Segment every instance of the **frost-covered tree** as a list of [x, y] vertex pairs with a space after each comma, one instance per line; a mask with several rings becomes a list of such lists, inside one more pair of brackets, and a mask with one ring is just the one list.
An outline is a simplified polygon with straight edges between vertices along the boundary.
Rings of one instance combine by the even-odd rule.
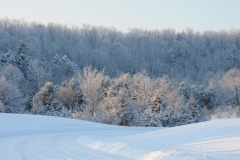
[[[53, 101], [54, 91], [53, 85], [52, 82], [46, 82], [45, 84], [35, 96], [33, 97], [32, 102], [33, 107], [32, 110], [33, 113], [39, 113], [39, 109], [40, 110], [45, 108], [43, 107], [50, 106]], [[47, 114], [42, 112], [41, 112], [43, 114]]]
[[159, 85], [158, 86], [155, 91], [154, 95], [159, 98], [159, 103], [163, 104], [161, 105], [164, 106], [171, 106], [175, 105], [178, 101], [179, 96], [178, 96], [179, 94], [177, 89], [172, 83], [167, 75], [165, 75], [159, 79], [158, 80]]
[[12, 63], [20, 69], [23, 73], [26, 78], [27, 76], [28, 68], [30, 59], [29, 55], [27, 55], [28, 48], [26, 43], [24, 41], [20, 41], [20, 42], [17, 48], [16, 47], [16, 51], [15, 53], [13, 58], [12, 56], [11, 63]]
[[106, 94], [102, 100], [99, 105], [101, 112], [101, 122], [103, 123], [110, 124], [114, 124], [119, 125], [121, 121], [121, 113], [122, 109], [118, 100], [118, 92], [111, 87], [107, 90]]
[[54, 97], [55, 101], [55, 102], [62, 103], [66, 108], [72, 112], [74, 111], [72, 110], [78, 111], [82, 111], [83, 109], [81, 105], [83, 101], [82, 96], [81, 90], [80, 90], [78, 82], [74, 79], [72, 79], [68, 82], [70, 83], [64, 82], [59, 86], [56, 89]]
[[180, 94], [178, 88], [172, 84], [172, 83], [166, 75], [161, 78], [158, 81], [159, 84], [154, 94], [152, 109], [153, 112], [160, 113], [156, 115], [158, 115], [163, 126], [172, 126], [181, 125], [194, 122], [194, 118], [192, 117], [192, 113], [189, 107], [184, 103], [183, 98]]
[[213, 109], [215, 110], [219, 107], [227, 107], [231, 106], [235, 108], [239, 108], [240, 111], [239, 104], [239, 94], [240, 86], [239, 82], [240, 78], [240, 70], [235, 68], [230, 70], [221, 76], [215, 76], [210, 82], [209, 90], [211, 91], [212, 95], [212, 99], [214, 107]]
[[211, 90], [207, 89], [205, 89], [201, 86], [191, 85], [186, 82], [182, 82], [180, 85], [179, 90], [179, 94], [182, 96], [183, 104], [187, 106], [191, 111], [192, 115], [196, 122], [203, 121], [209, 118], [209, 114], [208, 111], [213, 109], [214, 107], [213, 100], [213, 96]]
[[11, 59], [10, 60], [11, 56], [12, 54], [13, 56], [13, 53], [10, 49], [9, 51], [4, 53], [3, 51], [0, 55], [0, 62], [3, 63], [9, 63]]
[[222, 79], [219, 83], [221, 87], [225, 89], [227, 91], [229, 91], [232, 96], [233, 96], [231, 102], [232, 100], [232, 105], [235, 106], [240, 106], [240, 96], [239, 98], [240, 94], [240, 70], [235, 68], [228, 71], [228, 72], [223, 75]]
[[84, 69], [83, 74], [78, 73], [78, 79], [83, 96], [84, 100], [86, 103], [90, 108], [91, 116], [94, 117], [96, 116], [96, 108], [98, 105], [100, 101], [100, 98], [99, 98], [101, 94], [100, 89], [101, 91], [102, 82], [104, 78], [104, 76], [102, 72], [99, 72], [95, 69], [91, 67], [87, 67], [85, 68]]
[[6, 79], [9, 83], [11, 83], [16, 86], [19, 86], [20, 81], [23, 80], [23, 73], [16, 67], [10, 64], [6, 66], [1, 73]]
[[4, 112], [9, 113], [22, 113], [24, 108], [24, 97], [23, 97], [21, 92], [18, 89], [18, 88], [11, 83], [8, 82], [5, 77], [1, 77], [0, 80], [0, 100], [3, 105], [2, 104], [2, 109], [4, 106]]
[[39, 90], [50, 78], [50, 76], [51, 74], [45, 71], [45, 69], [40, 65], [39, 60], [38, 60], [34, 59], [36, 60], [31, 60], [29, 65], [28, 68], [29, 71], [28, 76], [32, 84], [33, 82], [34, 86], [34, 90], [35, 92]]
[[151, 98], [153, 95], [155, 88], [153, 87], [157, 87], [155, 85], [154, 79], [153, 81], [149, 76], [148, 77], [146, 71], [142, 71], [134, 75], [132, 79], [132, 82], [130, 90], [131, 98], [135, 101], [132, 103], [136, 102], [139, 107], [143, 110], [150, 105]]
[[133, 106], [130, 100], [129, 94], [127, 89], [126, 88], [122, 88], [119, 90], [118, 97], [118, 101], [120, 102], [119, 104], [121, 108], [121, 112], [120, 117], [121, 118], [120, 125], [129, 126], [133, 126], [137, 125], [138, 118], [137, 120], [136, 117], [136, 112], [137, 112]]
[[69, 80], [76, 72], [77, 74], [77, 67], [75, 63], [70, 60], [67, 56], [67, 55], [62, 56], [56, 55], [53, 59], [52, 64], [51, 71], [53, 74], [53, 81], [58, 84], [59, 83], [64, 82], [62, 81]]
[[28, 71], [28, 67], [30, 59], [30, 56], [28, 54], [28, 49], [27, 45], [24, 41], [20, 41], [19, 45], [16, 47], [16, 51], [9, 50], [9, 51], [0, 55], [0, 61], [3, 63], [7, 64], [11, 64], [19, 69], [23, 74], [25, 78], [29, 78], [27, 77]]

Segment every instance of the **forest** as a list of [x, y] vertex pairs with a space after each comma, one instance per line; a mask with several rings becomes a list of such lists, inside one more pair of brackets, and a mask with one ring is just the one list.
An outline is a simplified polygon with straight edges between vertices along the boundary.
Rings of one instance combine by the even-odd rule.
[[5, 18], [0, 20], [0, 113], [21, 113], [68, 117], [115, 125], [134, 126], [176, 126], [210, 120], [214, 118], [231, 118], [240, 116], [240, 29], [197, 32], [190, 28], [178, 33], [174, 29], [156, 30], [145, 30], [137, 28], [132, 28], [127, 32], [120, 31], [113, 27], [93, 26], [89, 24], [85, 24], [80, 27], [50, 23], [46, 25], [39, 23]]

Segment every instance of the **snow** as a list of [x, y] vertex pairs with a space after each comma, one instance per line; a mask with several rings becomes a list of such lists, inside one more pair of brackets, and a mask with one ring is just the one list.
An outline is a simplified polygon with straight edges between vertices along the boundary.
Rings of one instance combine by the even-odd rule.
[[64, 118], [44, 116], [17, 114], [4, 114], [0, 113], [0, 160], [79, 160], [124, 160], [130, 159], [153, 160], [160, 159], [169, 160], [216, 160], [231, 160], [240, 159], [240, 119], [228, 119], [216, 120], [205, 122], [169, 128], [158, 127], [129, 127], [115, 126], [77, 120]]

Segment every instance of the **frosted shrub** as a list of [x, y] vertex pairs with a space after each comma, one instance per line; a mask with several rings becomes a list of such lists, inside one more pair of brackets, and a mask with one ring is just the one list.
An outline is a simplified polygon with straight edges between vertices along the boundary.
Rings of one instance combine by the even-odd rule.
[[212, 115], [211, 118], [212, 119], [219, 119], [232, 118], [236, 118], [240, 116], [237, 115], [238, 111], [238, 107], [226, 106], [220, 106], [214, 110]]
[[170, 127], [182, 125], [193, 123], [195, 122], [195, 117], [192, 116], [192, 113], [188, 106], [182, 104], [180, 105], [172, 106], [168, 106], [160, 112], [160, 118], [163, 126], [170, 126]]
[[68, 117], [68, 118], [72, 117], [72, 111], [67, 109], [66, 107], [62, 107], [62, 108], [60, 112], [60, 116], [63, 117]]
[[79, 119], [83, 118], [82, 117], [82, 112], [76, 111], [75, 110], [73, 114], [72, 112], [72, 118]]
[[[34, 110], [34, 112], [35, 114], [42, 115], [49, 115], [48, 111], [48, 106], [41, 105], [40, 104], [36, 110]], [[47, 113], [48, 113], [48, 114], [47, 114]]]

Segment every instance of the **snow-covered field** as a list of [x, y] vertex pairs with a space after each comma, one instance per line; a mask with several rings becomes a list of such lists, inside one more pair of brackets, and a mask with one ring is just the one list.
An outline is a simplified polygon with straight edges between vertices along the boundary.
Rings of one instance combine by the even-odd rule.
[[170, 128], [155, 128], [127, 127], [113, 126], [71, 119], [33, 115], [5, 114], [0, 113], [0, 160], [51, 160], [108, 160], [112, 159], [116, 160], [137, 159], [149, 160], [158, 159], [184, 160], [209, 159], [219, 160], [223, 159], [230, 160], [240, 160], [240, 119], [231, 119], [217, 120], [206, 122]]

